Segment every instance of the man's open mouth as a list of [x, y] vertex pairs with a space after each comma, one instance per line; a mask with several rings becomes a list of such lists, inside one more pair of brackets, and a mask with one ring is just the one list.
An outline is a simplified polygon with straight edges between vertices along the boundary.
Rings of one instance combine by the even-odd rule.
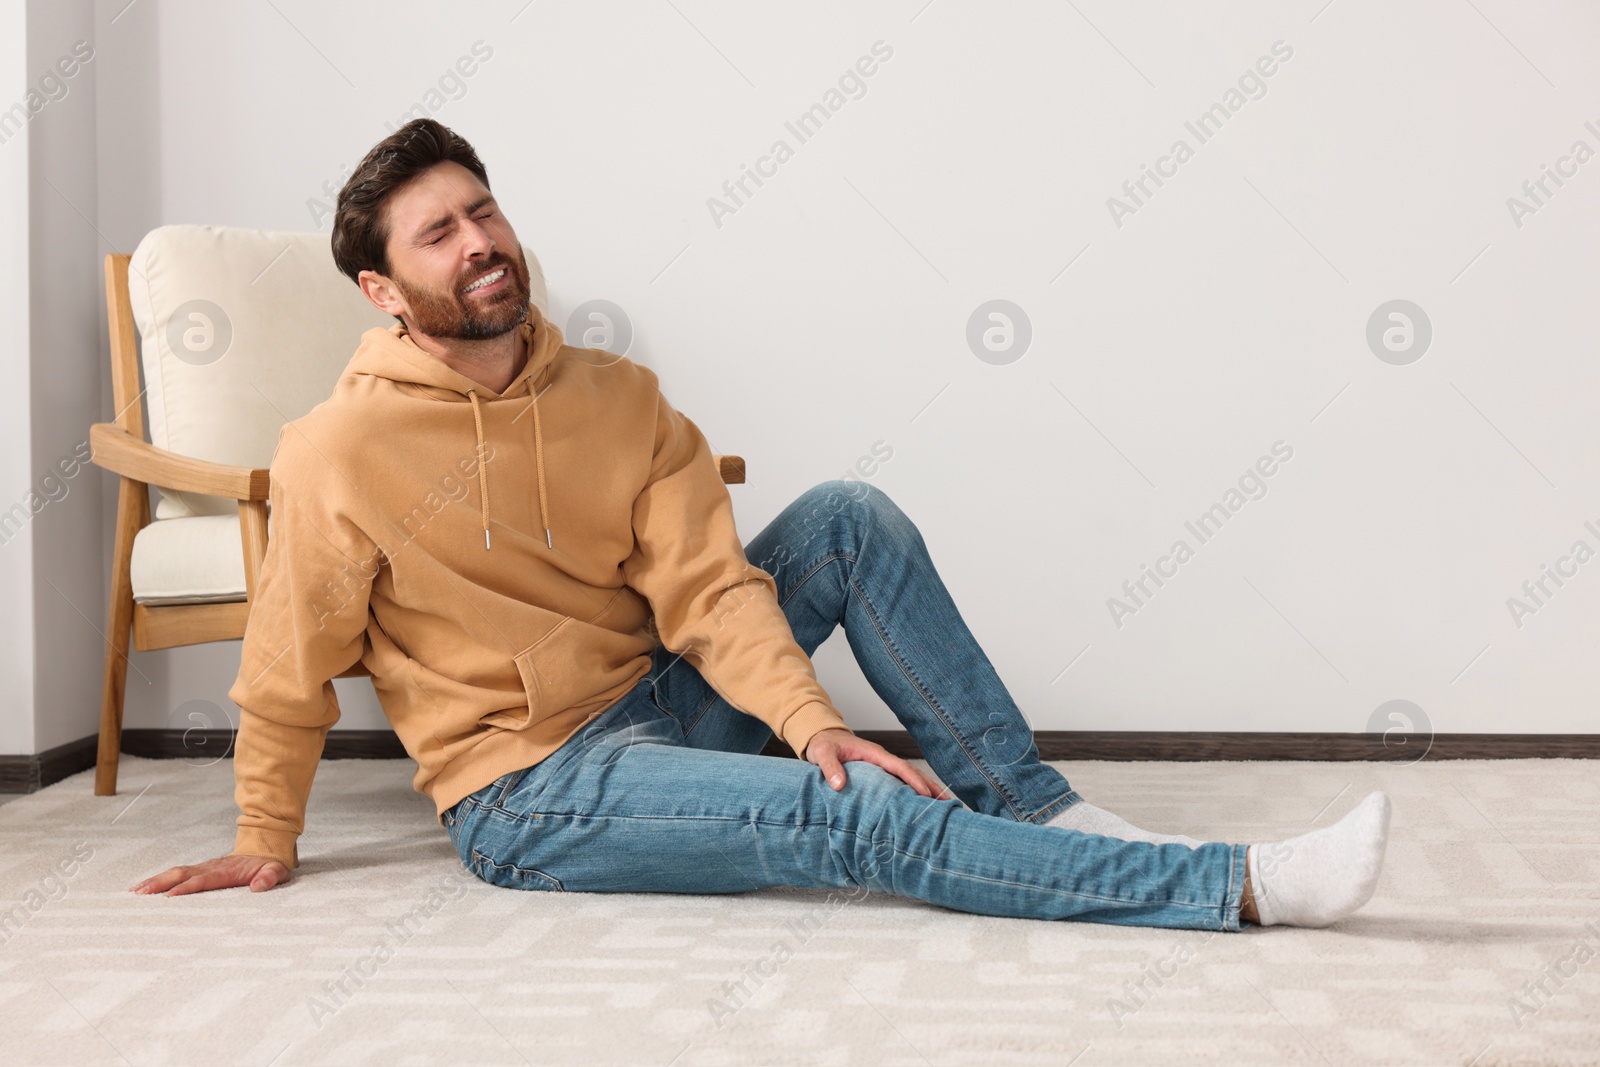
[[506, 267], [500, 267], [484, 275], [462, 290], [463, 294], [484, 291], [495, 291], [501, 286], [509, 273]]

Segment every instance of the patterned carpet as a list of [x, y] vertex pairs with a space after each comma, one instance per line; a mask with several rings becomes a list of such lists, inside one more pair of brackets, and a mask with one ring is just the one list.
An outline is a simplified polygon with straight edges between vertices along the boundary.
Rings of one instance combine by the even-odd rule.
[[133, 896], [125, 888], [162, 868], [225, 853], [233, 841], [232, 767], [227, 759], [207, 766], [123, 757], [119, 796], [94, 797], [91, 771], [0, 806], [0, 924], [0, 1064], [205, 1065], [511, 1064], [736, 1065], [760, 1064], [1053, 1065], [1169, 1064], [1498, 1065], [1600, 1063], [1600, 779], [1595, 764], [1577, 761], [1436, 762], [1405, 766], [1358, 763], [1057, 763], [1086, 798], [1149, 828], [1225, 840], [1268, 840], [1334, 821], [1371, 788], [1386, 788], [1395, 802], [1388, 862], [1373, 902], [1333, 930], [1256, 929], [1219, 935], [976, 916], [885, 895], [776, 889], [731, 896], [516, 893], [479, 882], [463, 868], [425, 798], [410, 792], [410, 762], [336, 761], [320, 767], [294, 881], [262, 895], [240, 889], [175, 898]]

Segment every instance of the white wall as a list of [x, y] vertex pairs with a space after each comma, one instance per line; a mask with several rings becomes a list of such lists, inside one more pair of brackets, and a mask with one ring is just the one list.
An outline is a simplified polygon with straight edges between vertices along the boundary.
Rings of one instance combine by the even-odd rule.
[[6, 613], [0, 679], [8, 698], [0, 722], [0, 751], [34, 753], [93, 734], [96, 724], [106, 606], [102, 559], [99, 479], [88, 464], [87, 426], [99, 417], [103, 325], [97, 321], [95, 80], [92, 66], [93, 6], [91, 0], [23, 4], [14, 0], [0, 7], [0, 288], [0, 318], [9, 384], [3, 402], [4, 446], [0, 463], [0, 579]]
[[[7, 125], [0, 132], [0, 262], [0, 350], [10, 388], [0, 390], [0, 512], [9, 512], [15, 504], [24, 504], [33, 479], [29, 382], [28, 130]], [[9, 696], [0, 713], [0, 753], [34, 753], [33, 712], [34, 703], [33, 542], [30, 525], [6, 522], [0, 537], [0, 590], [5, 614], [0, 626], [0, 690]], [[27, 48], [25, 8], [21, 0], [0, 0], [0, 109], [7, 109], [26, 93]]]
[[107, 609], [101, 533], [114, 523], [101, 512], [102, 473], [87, 460], [89, 424], [101, 420], [101, 382], [107, 375], [100, 257], [112, 249], [100, 238], [96, 224], [97, 180], [95, 26], [92, 0], [53, 0], [28, 5], [28, 64], [34, 86], [43, 85], [48, 102], [29, 124], [30, 172], [31, 439], [35, 487], [49, 503], [32, 519], [36, 681], [33, 707], [35, 751], [43, 751], [97, 731]]
[[[1580, 141], [1600, 150], [1594, 43], [1600, 12], [1584, 3], [1237, 3], [1136, 9], [1112, 4], [837, 3], [757, 7], [724, 3], [493, 4], [451, 11], [425, 3], [222, 5], [199, 0], [97, 5], [99, 232], [126, 251], [153, 225], [182, 221], [316, 229], [315, 200], [479, 41], [493, 53], [433, 114], [474, 142], [522, 239], [539, 250], [559, 312], [599, 297], [623, 306], [637, 334], [632, 348], [720, 449], [746, 456], [752, 482], [732, 491], [747, 539], [798, 493], [886, 443], [894, 452], [873, 477], [919, 524], [959, 606], [1036, 729], [1362, 731], [1383, 701], [1414, 700], [1439, 731], [1591, 731], [1600, 690], [1600, 561], [1586, 564], [1518, 627], [1506, 601], [1580, 539], [1600, 551], [1600, 463], [1592, 415], [1600, 374], [1588, 312], [1597, 278], [1600, 161], [1587, 162], [1519, 226], [1506, 202]], [[236, 645], [133, 656], [127, 726], [162, 726], [189, 699], [225, 700], [238, 659]], [[1408, 366], [1380, 361], [1365, 337], [1373, 311], [1394, 298], [1416, 302], [1432, 322], [1432, 346]], [[1027, 353], [1003, 366], [978, 359], [965, 336], [974, 309], [997, 297], [1021, 306], [1033, 330]], [[858, 727], [894, 726], [837, 635], [817, 656], [824, 682]], [[1280, 440], [1294, 453], [1208, 544], [1184, 529]], [[894, 52], [804, 145], [786, 128], [880, 40]], [[1196, 553], [1118, 627], [1106, 603], [1181, 537]], [[794, 155], [719, 227], [706, 203], [783, 137]], [[1187, 128], [1281, 40], [1272, 76], [1203, 144]], [[1181, 137], [1194, 154], [1117, 224], [1107, 203]], [[343, 683], [347, 728], [383, 724], [366, 682]], [[70, 710], [77, 734], [93, 731], [93, 708]]]

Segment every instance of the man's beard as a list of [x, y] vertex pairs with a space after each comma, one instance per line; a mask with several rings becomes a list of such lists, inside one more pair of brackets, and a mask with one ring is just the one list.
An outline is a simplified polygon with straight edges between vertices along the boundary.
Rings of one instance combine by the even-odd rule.
[[[529, 275], [525, 259], [520, 250], [515, 261], [498, 251], [486, 266], [471, 269], [456, 280], [452, 289], [446, 292], [424, 287], [414, 287], [396, 275], [390, 276], [410, 309], [409, 329], [434, 338], [476, 341], [498, 337], [517, 327], [528, 314], [531, 298]], [[464, 286], [502, 267], [507, 269], [506, 287], [487, 301], [462, 293]]]

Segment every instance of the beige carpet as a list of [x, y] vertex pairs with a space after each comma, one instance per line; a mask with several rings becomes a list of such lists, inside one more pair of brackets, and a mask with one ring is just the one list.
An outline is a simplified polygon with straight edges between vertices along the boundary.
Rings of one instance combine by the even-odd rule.
[[166, 867], [227, 852], [234, 820], [231, 762], [202, 766], [124, 757], [118, 797], [94, 797], [91, 771], [0, 806], [0, 910], [0, 1063], [137, 1065], [752, 1064], [1060, 1065], [1147, 1064], [1507, 1065], [1600, 1063], [1600, 767], [1583, 761], [1444, 762], [1406, 766], [1325, 763], [1058, 764], [1085, 797], [1150, 828], [1241, 841], [1288, 835], [1336, 819], [1372, 787], [1387, 788], [1395, 803], [1388, 863], [1373, 902], [1332, 931], [1262, 930], [1216, 934], [974, 916], [887, 895], [777, 889], [732, 896], [519, 893], [486, 885], [465, 872], [425, 798], [409, 792], [409, 762], [328, 761], [319, 769], [295, 880], [263, 895], [241, 889], [174, 898], [132, 896], [125, 887]]

